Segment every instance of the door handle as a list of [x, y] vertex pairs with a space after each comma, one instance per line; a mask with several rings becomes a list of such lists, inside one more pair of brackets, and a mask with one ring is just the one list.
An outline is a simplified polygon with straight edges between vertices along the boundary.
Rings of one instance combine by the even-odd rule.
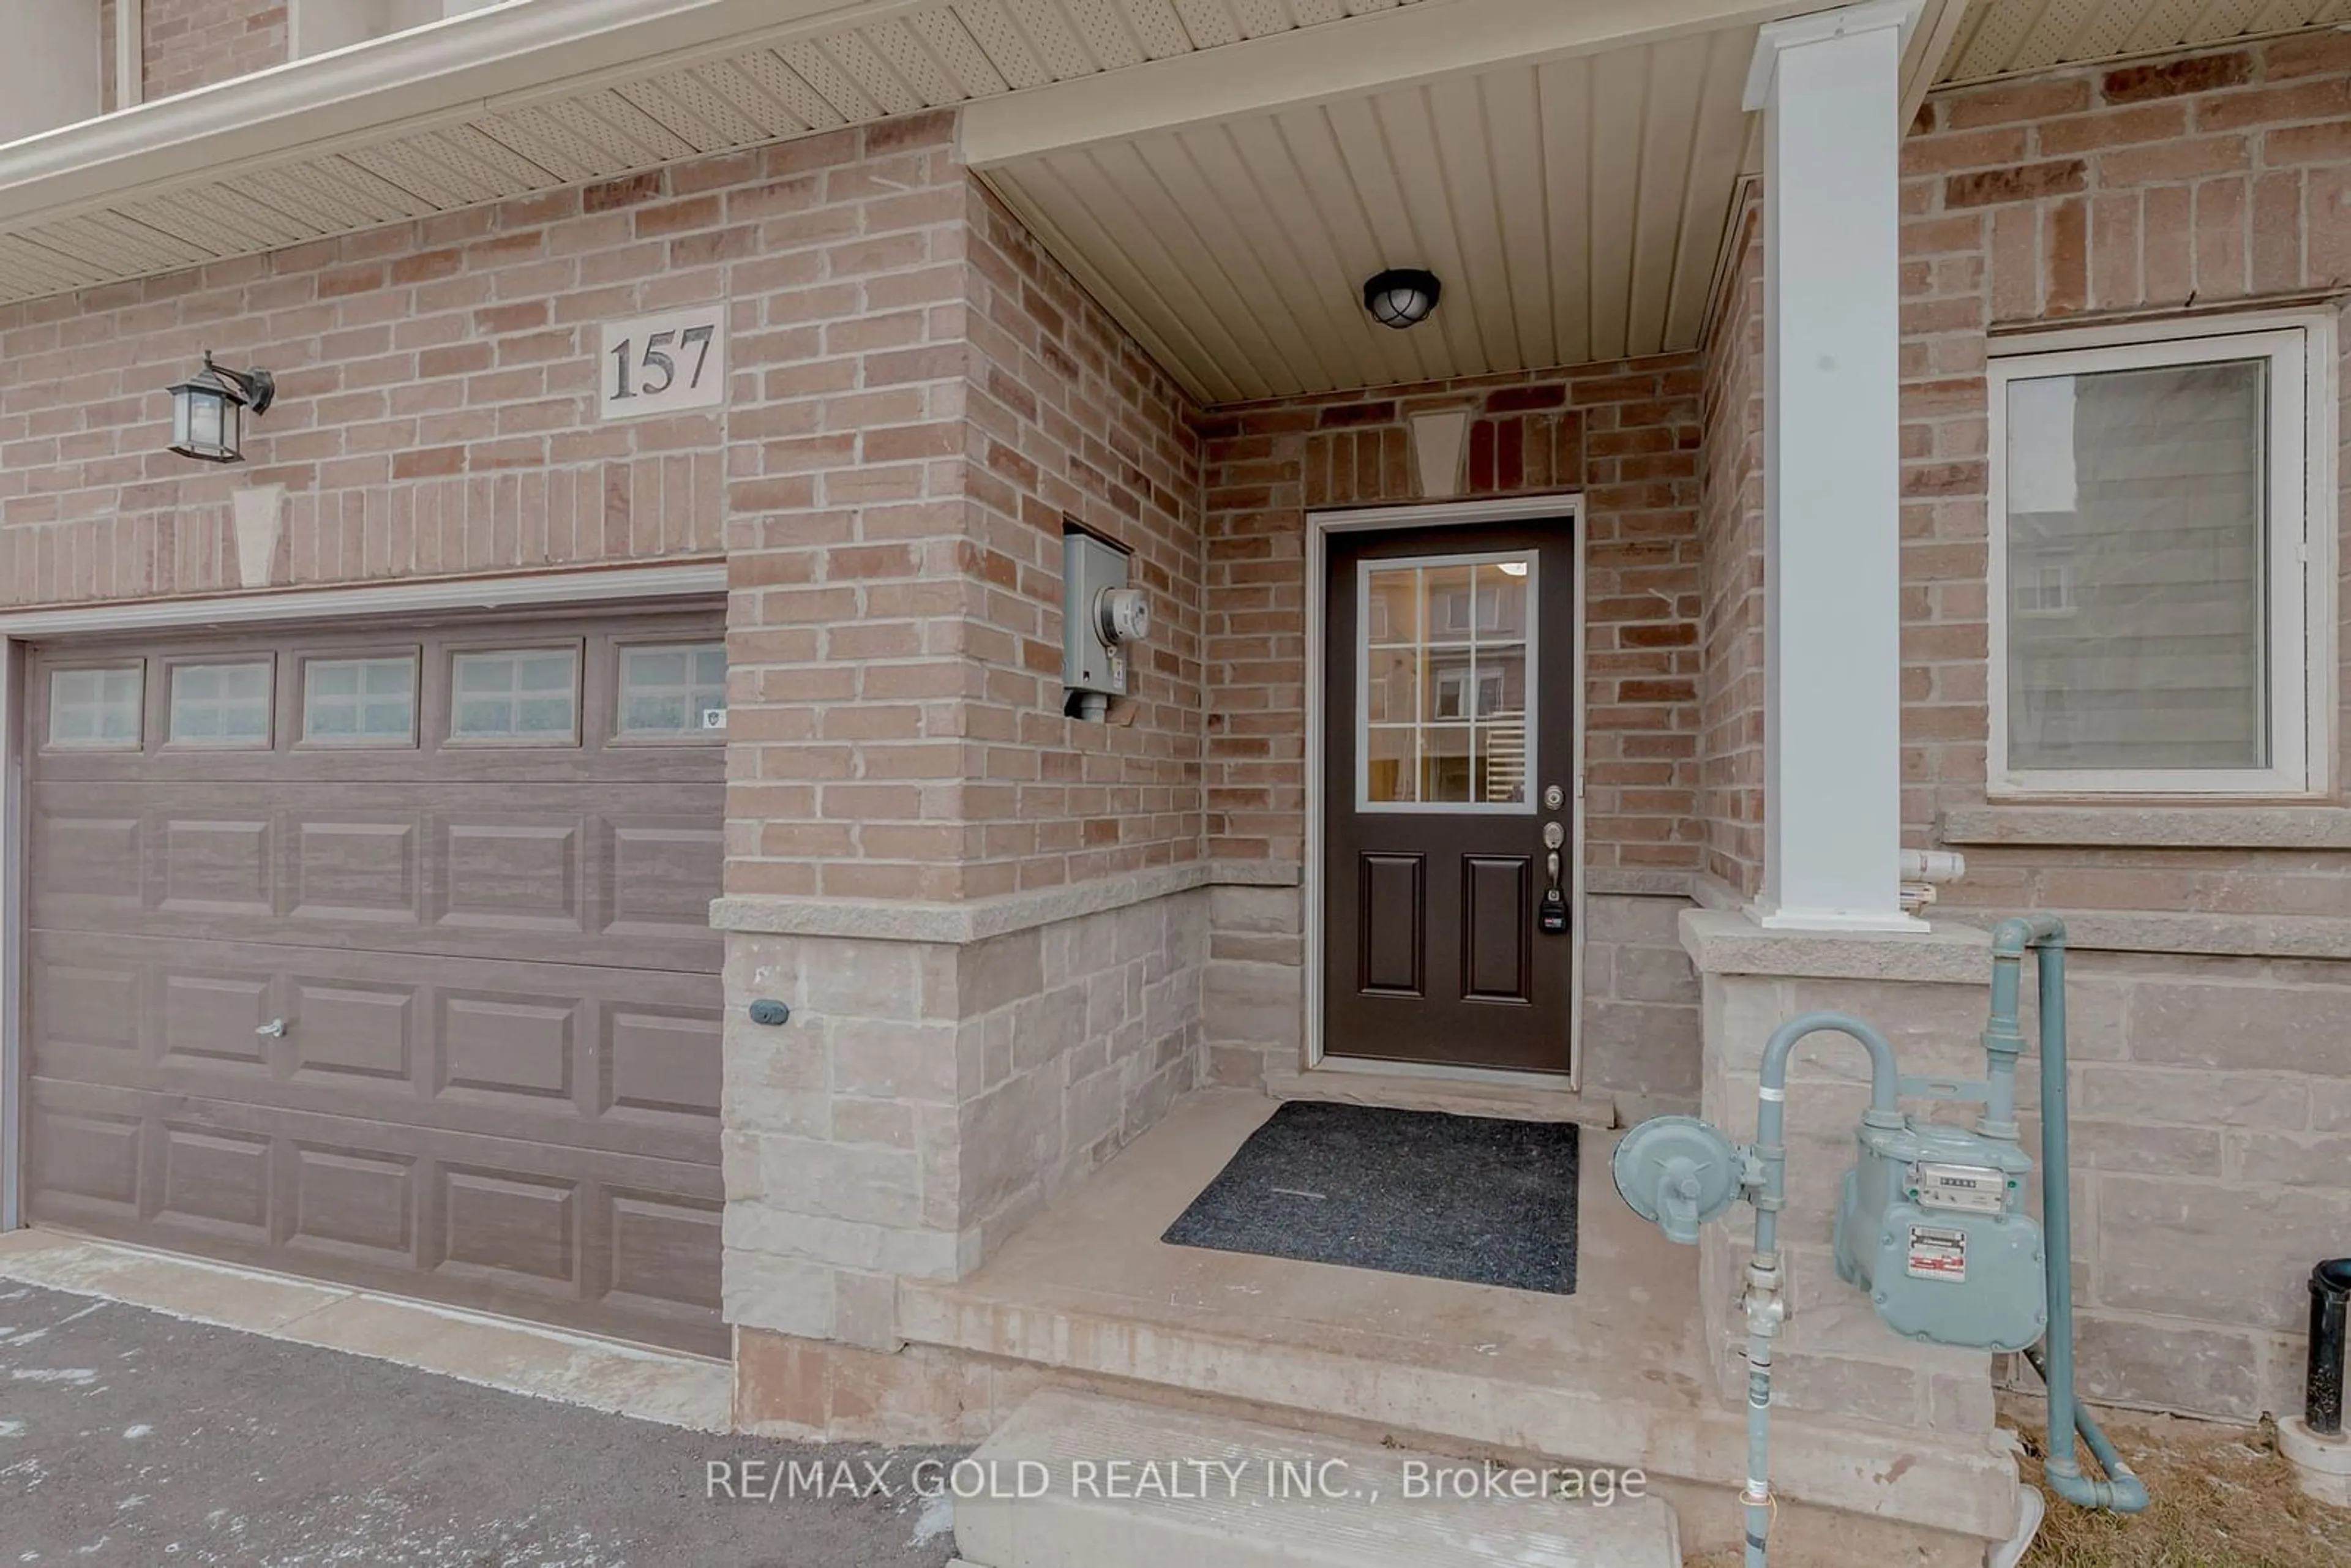
[[255, 1031], [257, 1036], [271, 1038], [282, 1038], [287, 1034], [287, 1025], [286, 1019], [279, 1017], [272, 1019], [267, 1023], [257, 1027]]
[[1568, 910], [1562, 885], [1562, 846], [1564, 841], [1564, 830], [1557, 821], [1544, 823], [1542, 837], [1546, 849], [1545, 862], [1546, 885], [1539, 904], [1539, 928], [1546, 934], [1563, 934], [1569, 929]]

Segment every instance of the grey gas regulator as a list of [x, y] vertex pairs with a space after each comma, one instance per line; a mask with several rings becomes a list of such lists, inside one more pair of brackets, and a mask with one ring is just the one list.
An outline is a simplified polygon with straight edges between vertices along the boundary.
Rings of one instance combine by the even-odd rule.
[[[1750, 1459], [1746, 1489], [1746, 1568], [1762, 1568], [1772, 1504], [1767, 1466], [1771, 1350], [1788, 1315], [1777, 1229], [1785, 1193], [1784, 1113], [1788, 1063], [1797, 1043], [1814, 1033], [1839, 1033], [1863, 1045], [1871, 1059], [1871, 1101], [1855, 1133], [1855, 1161], [1844, 1176], [1832, 1238], [1838, 1278], [1865, 1292], [1887, 1328], [1914, 1341], [2028, 1355], [2050, 1389], [2050, 1432], [2069, 1435], [2049, 1445], [2048, 1484], [2069, 1501], [2129, 1513], [2145, 1509], [2147, 1495], [2074, 1395], [2063, 923], [2051, 915], [2006, 920], [1994, 929], [1991, 1002], [1982, 1041], [1989, 1065], [1983, 1081], [1903, 1077], [1886, 1038], [1865, 1021], [1830, 1011], [1804, 1014], [1775, 1030], [1761, 1055], [1757, 1141], [1740, 1147], [1712, 1124], [1689, 1116], [1660, 1116], [1635, 1126], [1620, 1140], [1611, 1165], [1619, 1193], [1635, 1211], [1685, 1245], [1743, 1198], [1757, 1209], [1756, 1237], [1741, 1301], [1749, 1338]], [[2019, 1010], [2022, 956], [2036, 950], [2046, 1229], [2023, 1207], [2033, 1162], [2020, 1145], [2015, 1112], [2016, 1063], [2026, 1048]], [[1903, 1113], [1903, 1100], [1980, 1105], [1972, 1128]], [[2078, 1430], [2106, 1473], [2104, 1480], [2082, 1475], [2069, 1434]]]

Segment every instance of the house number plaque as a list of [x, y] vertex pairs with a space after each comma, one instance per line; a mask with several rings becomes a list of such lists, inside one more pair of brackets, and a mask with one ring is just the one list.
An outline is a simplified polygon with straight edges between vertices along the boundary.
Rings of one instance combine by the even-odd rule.
[[726, 382], [725, 305], [714, 304], [691, 309], [603, 324], [599, 365], [599, 418], [603, 420], [635, 419], [719, 405], [724, 400]]

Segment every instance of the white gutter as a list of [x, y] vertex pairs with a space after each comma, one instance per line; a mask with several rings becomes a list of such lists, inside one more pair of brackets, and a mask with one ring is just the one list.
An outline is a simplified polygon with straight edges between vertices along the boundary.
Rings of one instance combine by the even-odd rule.
[[304, 158], [477, 117], [483, 113], [921, 9], [936, 0], [509, 0], [497, 5], [0, 146], [0, 225], [12, 226], [243, 167]]

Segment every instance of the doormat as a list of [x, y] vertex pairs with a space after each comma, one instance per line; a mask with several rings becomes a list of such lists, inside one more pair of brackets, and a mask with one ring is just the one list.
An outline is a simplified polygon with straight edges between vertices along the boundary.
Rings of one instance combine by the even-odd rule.
[[1163, 1235], [1165, 1243], [1339, 1265], [1565, 1295], [1575, 1291], [1579, 1131], [1574, 1124], [1537, 1123], [1318, 1102], [1287, 1102], [1249, 1137], [1222, 1171]]

